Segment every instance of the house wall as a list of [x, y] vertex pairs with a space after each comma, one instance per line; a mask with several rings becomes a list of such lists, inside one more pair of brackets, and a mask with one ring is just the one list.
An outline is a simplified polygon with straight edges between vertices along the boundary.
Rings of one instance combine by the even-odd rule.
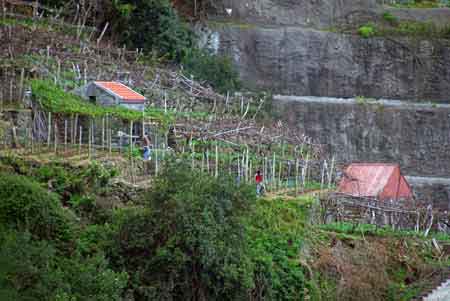
[[118, 104], [118, 100], [114, 97], [109, 94], [98, 88], [95, 89], [96, 93], [92, 96], [96, 96], [96, 103], [102, 105], [109, 106], [116, 105]]
[[130, 103], [120, 103], [120, 105], [129, 109], [135, 110], [142, 111], [145, 109], [145, 104], [143, 103], [136, 103], [138, 104]]

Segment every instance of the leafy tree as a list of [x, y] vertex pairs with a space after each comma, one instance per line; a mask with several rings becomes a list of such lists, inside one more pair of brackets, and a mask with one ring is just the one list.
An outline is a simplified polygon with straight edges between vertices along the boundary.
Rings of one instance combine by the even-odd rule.
[[178, 16], [168, 0], [123, 0], [121, 1], [116, 1], [116, 7], [119, 11], [120, 16], [125, 20], [122, 35], [122, 40], [131, 46], [137, 48], [142, 48], [148, 53], [155, 51], [165, 56], [170, 60], [179, 61], [186, 50], [192, 47], [194, 43], [194, 36], [192, 32], [188, 27]]
[[156, 181], [152, 190], [147, 197], [146, 209], [137, 211], [125, 218], [115, 239], [115, 246], [111, 255], [118, 269], [124, 268], [134, 274], [132, 284], [137, 300], [151, 299], [200, 300], [238, 300], [244, 298], [252, 285], [252, 271], [248, 248], [246, 232], [243, 220], [251, 208], [256, 198], [252, 188], [240, 186], [230, 179], [216, 179], [191, 169], [187, 164], [175, 163], [168, 163], [163, 173]]

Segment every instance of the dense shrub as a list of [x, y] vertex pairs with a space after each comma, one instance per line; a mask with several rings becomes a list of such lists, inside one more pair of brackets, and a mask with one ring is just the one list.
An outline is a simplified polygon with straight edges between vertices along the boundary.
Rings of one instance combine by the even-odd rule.
[[187, 165], [180, 163], [169, 163], [163, 174], [157, 180], [147, 198], [146, 210], [140, 210], [128, 215], [122, 224], [115, 240], [115, 254], [111, 255], [117, 268], [124, 268], [135, 276], [132, 283], [137, 299], [141, 300], [146, 298], [150, 300], [163, 299], [188, 300], [235, 300], [244, 298], [252, 284], [252, 271], [250, 259], [248, 255], [247, 240], [243, 219], [249, 212], [255, 198], [254, 190], [245, 186], [239, 186], [230, 179], [216, 179], [190, 169]]
[[69, 300], [73, 301], [92, 300], [121, 300], [122, 291], [127, 281], [127, 275], [123, 273], [116, 273], [107, 268], [107, 263], [101, 254], [85, 258], [76, 253], [71, 257], [59, 256], [57, 250], [49, 243], [45, 241], [35, 241], [29, 234], [11, 231], [0, 234], [0, 300]]
[[67, 240], [70, 235], [70, 220], [67, 214], [61, 206], [57, 198], [54, 194], [50, 194], [37, 183], [29, 180], [29, 178], [14, 175], [0, 174], [0, 224], [18, 229], [27, 230], [42, 239]]

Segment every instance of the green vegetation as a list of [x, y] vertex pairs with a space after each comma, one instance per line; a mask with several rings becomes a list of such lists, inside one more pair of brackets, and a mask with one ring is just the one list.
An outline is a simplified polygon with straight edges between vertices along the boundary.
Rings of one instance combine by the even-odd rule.
[[10, 174], [0, 173], [0, 197], [2, 201], [0, 207], [0, 241], [0, 299], [5, 300], [85, 300], [95, 296], [93, 300], [119, 300], [123, 289], [127, 281], [127, 275], [123, 273], [116, 273], [107, 267], [107, 262], [101, 253], [91, 254], [91, 256], [82, 256], [74, 245], [75, 239], [79, 232], [72, 214], [61, 206], [57, 194], [50, 193], [39, 184], [27, 177]]
[[169, 0], [140, 0], [136, 1], [122, 0], [113, 2], [113, 9], [118, 19], [113, 20], [113, 25], [121, 35], [121, 40], [132, 48], [141, 48], [149, 55], [155, 53], [170, 62], [183, 64], [186, 73], [194, 75], [196, 79], [205, 81], [220, 92], [234, 91], [240, 88], [238, 75], [229, 59], [198, 48], [198, 39], [190, 28], [177, 14]]
[[194, 49], [187, 52], [181, 62], [184, 68], [196, 78], [203, 79], [208, 79], [219, 92], [224, 93], [228, 91], [234, 91], [240, 88], [241, 83], [238, 79], [238, 73], [233, 67], [230, 59], [228, 58], [209, 53], [209, 51], [200, 49]]
[[402, 1], [397, 1], [399, 2], [394, 4], [391, 6], [402, 8], [431, 8], [446, 7], [450, 7], [450, 2], [447, 0], [404, 0]]
[[365, 38], [369, 38], [374, 36], [375, 34], [375, 29], [373, 24], [368, 24], [363, 26], [362, 26], [358, 29], [358, 33], [361, 37]]
[[[376, 236], [387, 237], [395, 237], [399, 238], [404, 237], [408, 237], [425, 239], [423, 233], [419, 233], [415, 231], [411, 230], [394, 230], [390, 227], [377, 227], [376, 225], [366, 224], [356, 224], [344, 222], [342, 223], [334, 223], [323, 225], [319, 228], [329, 231], [332, 231], [338, 233], [356, 235]], [[450, 241], [450, 235], [443, 233], [430, 233], [430, 238], [434, 238], [441, 242]]]
[[403, 21], [399, 21], [392, 15], [386, 12], [383, 16], [384, 20], [389, 22], [389, 26], [370, 23], [362, 26], [358, 28], [357, 33], [364, 38], [369, 38], [377, 36], [387, 37], [392, 36], [401, 36], [423, 38], [432, 39], [430, 38], [450, 39], [450, 25], [444, 26], [438, 26], [431, 22]]
[[121, 24], [118, 26], [122, 33], [122, 40], [130, 46], [134, 48], [142, 48], [148, 53], [155, 51], [172, 61], [180, 61], [186, 51], [194, 46], [195, 41], [193, 34], [189, 28], [178, 16], [169, 1], [165, 0], [145, 0], [131, 1], [123, 0], [121, 1], [115, 1], [113, 5], [121, 19]]
[[[417, 280], [430, 271], [430, 264], [435, 266], [439, 264], [430, 247], [421, 247], [425, 238], [387, 229], [375, 229], [371, 226], [363, 225], [357, 227], [344, 224], [335, 224], [318, 227], [311, 223], [310, 210], [317, 205], [313, 197], [301, 197], [287, 201], [283, 199], [256, 199], [253, 186], [238, 185], [233, 178], [215, 178], [190, 168], [190, 164], [170, 157], [150, 190], [143, 192], [135, 203], [113, 209], [111, 205], [99, 211], [98, 199], [104, 199], [114, 172], [105, 170], [98, 165], [76, 168], [56, 162], [45, 164], [31, 162], [15, 157], [2, 157], [0, 161], [0, 230], [0, 299], [6, 300], [121, 300], [126, 297], [138, 300], [183, 299], [232, 300], [251, 300], [257, 296], [265, 300], [350, 300], [365, 297], [368, 290], [376, 292], [366, 300], [407, 300], [420, 292], [421, 287]], [[343, 277], [349, 281], [340, 282]]]
[[[95, 105], [84, 100], [80, 97], [70, 93], [66, 92], [51, 82], [46, 80], [32, 80], [31, 82], [32, 92], [34, 97], [42, 106], [46, 111], [64, 114], [77, 114], [94, 117], [101, 117], [107, 115], [125, 120], [131, 120], [136, 121], [142, 119], [142, 112], [137, 111], [118, 106], [108, 107]], [[165, 114], [163, 110], [153, 109], [147, 109], [144, 116], [153, 118], [164, 124], [171, 122], [173, 117], [168, 114]]]
[[258, 201], [254, 213], [250, 216], [248, 228], [250, 235], [250, 246], [252, 257], [255, 263], [255, 286], [254, 291], [270, 300], [301, 300], [313, 297], [312, 300], [319, 300], [320, 295], [314, 281], [306, 279], [305, 268], [301, 263], [306, 259], [298, 258], [302, 248], [307, 242], [306, 234], [308, 229], [305, 223], [309, 206], [313, 200], [309, 198], [301, 198], [287, 202], [281, 199], [269, 200], [262, 199]]
[[[165, 296], [181, 300], [215, 299], [230, 300], [243, 299], [252, 284], [251, 259], [248, 255], [248, 249], [245, 229], [242, 220], [250, 212], [255, 200], [253, 189], [235, 184], [231, 179], [219, 180], [191, 170], [189, 166], [182, 163], [167, 163], [165, 170], [152, 189], [145, 198], [144, 209], [128, 212], [119, 226], [118, 232], [113, 239], [112, 263], [120, 270], [125, 270], [134, 275], [134, 280], [131, 284], [138, 299], [155, 300]], [[123, 256], [126, 254], [136, 254], [133, 256]], [[173, 285], [167, 285], [168, 279]]]
[[30, 232], [36, 237], [43, 239], [59, 241], [67, 241], [70, 231], [70, 218], [62, 209], [55, 195], [50, 194], [36, 183], [31, 181], [27, 177], [4, 174], [0, 174], [0, 197], [2, 201], [0, 205], [0, 224], [19, 230]]
[[392, 24], [398, 21], [397, 17], [392, 14], [393, 13], [388, 12], [384, 12], [383, 15], [383, 19], [388, 22]]

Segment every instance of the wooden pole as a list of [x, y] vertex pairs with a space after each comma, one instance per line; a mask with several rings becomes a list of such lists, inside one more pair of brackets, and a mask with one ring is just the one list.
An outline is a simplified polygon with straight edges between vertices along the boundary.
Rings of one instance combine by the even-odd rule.
[[279, 190], [282, 186], [281, 178], [282, 170], [282, 164], [283, 160], [279, 160], [279, 170], [278, 177], [277, 186]]
[[89, 126], [88, 133], [88, 158], [91, 159], [91, 148], [92, 140], [91, 142], [92, 134], [92, 125], [91, 121]]
[[202, 156], [201, 169], [202, 173], [204, 171], [205, 161], [205, 154], [206, 153], [202, 152]]
[[335, 157], [333, 156], [332, 158], [331, 165], [328, 177], [328, 189], [330, 189], [332, 184], [334, 171], [335, 165]]
[[68, 124], [67, 119], [65, 119], [64, 130], [64, 151], [67, 152], [67, 142], [68, 136], [67, 138], [68, 132]]
[[325, 159], [322, 165], [321, 176], [321, 188], [320, 188], [322, 191], [324, 183], [325, 171], [327, 164], [326, 160]]
[[299, 177], [299, 160], [297, 156], [296, 160], [295, 171], [295, 194], [298, 195]]
[[109, 153], [111, 156], [112, 150], [112, 133], [111, 122], [110, 118], [108, 118], [108, 122], [109, 138]]
[[51, 118], [52, 113], [50, 112], [48, 112], [48, 125], [47, 142], [47, 148], [50, 149], [51, 137], [51, 120], [52, 116]]
[[102, 150], [106, 149], [105, 148], [105, 117], [102, 117]]
[[95, 119], [93, 118], [91, 118], [91, 144], [92, 152], [92, 156], [94, 159], [96, 155], [95, 140]]
[[133, 136], [132, 138], [133, 130], [133, 121], [130, 121], [129, 134], [129, 156], [130, 160], [131, 160], [133, 149], [133, 140], [132, 142]]
[[34, 152], [34, 141], [33, 128], [35, 121], [35, 117], [33, 114], [32, 124], [31, 122], [30, 129], [30, 142], [31, 154], [35, 153]]
[[272, 183], [273, 189], [275, 189], [276, 179], [276, 155], [277, 154], [273, 153], [272, 170]]
[[155, 176], [158, 176], [158, 168], [159, 170], [158, 161], [158, 150], [157, 146], [158, 148], [157, 139], [157, 134], [155, 134]]
[[238, 152], [238, 156], [237, 160], [238, 164], [237, 165], [238, 176], [239, 182], [241, 178], [240, 165], [240, 155]]
[[19, 95], [21, 101], [23, 101], [24, 97], [23, 99], [23, 92], [24, 78], [25, 70], [23, 67], [21, 70], [20, 80]]
[[57, 125], [55, 121], [54, 123], [54, 153], [57, 154], [57, 146], [58, 142], [57, 139], [58, 141], [57, 136]]
[[207, 172], [209, 175], [210, 171], [210, 167], [209, 156], [209, 151], [207, 148], [206, 155], [206, 160]]
[[82, 139], [82, 126], [80, 126], [79, 129], [79, 142], [78, 151], [79, 155], [81, 155]]
[[215, 177], [218, 178], [219, 165], [218, 152], [218, 146], [216, 142], [215, 149]]

